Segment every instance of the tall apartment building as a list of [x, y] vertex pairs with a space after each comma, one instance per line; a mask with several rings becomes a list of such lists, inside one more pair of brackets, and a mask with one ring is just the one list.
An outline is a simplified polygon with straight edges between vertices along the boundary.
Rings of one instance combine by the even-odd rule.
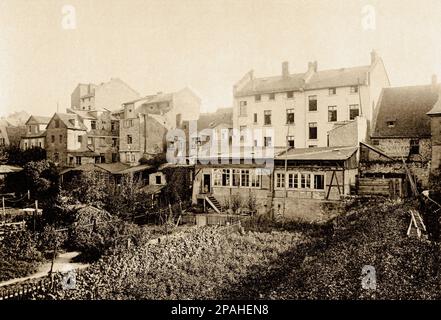
[[119, 134], [120, 138], [119, 151], [121, 162], [136, 165], [141, 158], [148, 158], [160, 153], [165, 152], [167, 131], [182, 127], [183, 123], [198, 119], [200, 111], [201, 100], [190, 88], [185, 88], [177, 92], [171, 93], [159, 93], [131, 101], [123, 103], [123, 107], [119, 112], [114, 114], [120, 119], [120, 130]]
[[46, 135], [46, 128], [51, 118], [43, 116], [37, 116], [31, 115], [25, 124], [26, 128], [26, 131], [24, 135], [22, 135], [20, 145], [21, 149], [24, 150], [34, 147], [38, 147], [45, 148], [46, 144], [45, 145]]
[[[374, 50], [371, 54], [371, 64], [363, 66], [326, 70], [318, 70], [317, 62], [309, 62], [307, 72], [290, 74], [288, 62], [282, 62], [282, 75], [262, 78], [255, 78], [253, 71], [248, 72], [233, 88], [234, 99], [233, 118], [234, 127], [242, 132], [240, 140], [249, 145], [260, 146], [305, 148], [310, 147], [323, 147], [328, 146], [328, 132], [334, 128], [352, 122], [358, 117], [365, 117], [367, 124], [366, 128], [370, 127], [374, 111], [382, 88], [391, 86], [382, 60]], [[263, 129], [261, 133], [256, 135], [252, 133], [254, 129]], [[360, 139], [364, 139], [368, 135], [366, 131]]]
[[92, 83], [86, 84], [79, 83], [71, 95], [71, 110], [81, 110], [85, 111], [94, 110], [100, 110], [104, 108], [108, 110], [116, 110], [120, 108], [122, 103], [139, 98], [139, 93], [137, 92], [124, 82], [117, 78], [112, 78], [110, 81], [102, 83], [98, 85]]

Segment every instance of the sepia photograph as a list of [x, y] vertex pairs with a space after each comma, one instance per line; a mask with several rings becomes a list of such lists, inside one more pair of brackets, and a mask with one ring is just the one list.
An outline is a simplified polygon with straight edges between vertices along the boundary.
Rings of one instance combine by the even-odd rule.
[[35, 301], [166, 301], [160, 319], [275, 317], [276, 305], [324, 301], [441, 300], [441, 20], [440, 0], [0, 0], [0, 303]]

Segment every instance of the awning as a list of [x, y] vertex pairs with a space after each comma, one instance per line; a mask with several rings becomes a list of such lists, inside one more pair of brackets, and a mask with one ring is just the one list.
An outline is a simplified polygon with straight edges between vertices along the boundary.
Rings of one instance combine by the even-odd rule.
[[7, 165], [0, 165], [0, 174], [5, 174], [10, 173], [19, 172], [23, 170], [23, 168], [17, 166]]
[[125, 174], [138, 172], [153, 168], [152, 167], [151, 165], [144, 164], [146, 165], [141, 165], [130, 167], [124, 170], [115, 173], [118, 174]]

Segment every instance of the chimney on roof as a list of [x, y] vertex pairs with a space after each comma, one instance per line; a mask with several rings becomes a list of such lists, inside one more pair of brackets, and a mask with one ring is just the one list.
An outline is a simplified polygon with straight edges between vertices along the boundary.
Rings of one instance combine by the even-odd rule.
[[285, 77], [289, 77], [289, 62], [285, 61], [283, 62], [282, 63], [282, 76]]
[[378, 58], [378, 55], [376, 51], [374, 50], [372, 50], [371, 53], [371, 64], [374, 64]]
[[317, 61], [313, 61], [315, 62], [308, 62], [308, 72], [317, 72]]
[[438, 90], [438, 86], [437, 75], [435, 74], [433, 74], [431, 78], [431, 88], [433, 92], [437, 92]]

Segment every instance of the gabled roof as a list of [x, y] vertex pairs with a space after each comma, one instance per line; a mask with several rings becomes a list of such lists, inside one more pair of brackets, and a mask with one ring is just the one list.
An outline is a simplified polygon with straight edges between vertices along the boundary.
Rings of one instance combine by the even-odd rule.
[[282, 152], [275, 157], [275, 160], [338, 160], [346, 160], [350, 158], [358, 149], [358, 147], [318, 147], [314, 148], [309, 148], [289, 149], [286, 153]]
[[341, 87], [362, 84], [366, 83], [368, 73], [371, 67], [370, 64], [366, 66], [360, 66], [345, 68], [322, 70], [315, 72], [310, 79], [307, 79], [307, 73], [303, 73], [291, 74], [285, 77], [281, 75], [271, 77], [255, 78], [249, 81], [239, 90], [234, 94], [237, 96], [243, 96], [255, 94], [259, 94], [277, 92], [308, 90], [335, 87]]
[[26, 124], [34, 123], [37, 124], [48, 124], [50, 122], [51, 118], [52, 117], [41, 116], [31, 115], [27, 121], [26, 120]]
[[334, 69], [328, 70], [324, 70], [316, 72], [306, 84], [305, 89], [316, 89], [334, 87], [339, 87], [363, 84], [367, 81], [367, 74], [370, 68], [370, 65], [366, 66], [363, 66], [347, 68]]
[[89, 111], [83, 110], [76, 110], [69, 108], [66, 109], [67, 113], [72, 114], [76, 114], [80, 116], [81, 118], [86, 119], [91, 119], [93, 120], [97, 118]]
[[[64, 124], [68, 129], [77, 130], [87, 130], [87, 129], [84, 124], [80, 121], [79, 116], [76, 114], [55, 113], [53, 117], [57, 116]], [[72, 120], [76, 120], [76, 125], [70, 121]]]
[[223, 108], [216, 111], [217, 112], [209, 113], [201, 113], [197, 122], [197, 130], [200, 131], [207, 128], [213, 128], [218, 125], [223, 123], [232, 127], [233, 123], [233, 108]]
[[438, 99], [437, 101], [431, 110], [429, 112], [425, 113], [430, 116], [432, 115], [436, 115], [441, 114], [441, 94], [438, 94]]
[[418, 86], [412, 86], [389, 88], [384, 88], [381, 94], [377, 111], [377, 115], [374, 121], [374, 129], [372, 135], [373, 138], [402, 137], [426, 137], [431, 135], [430, 118], [426, 115], [434, 106], [438, 98], [438, 92], [430, 85], [422, 85]]
[[304, 85], [304, 73], [299, 73], [297, 74], [292, 74], [287, 77], [278, 76], [258, 78], [255, 78], [247, 83], [241, 90], [237, 91], [235, 95], [238, 96], [242, 96], [263, 93], [277, 92], [288, 91], [297, 91], [301, 89]]

